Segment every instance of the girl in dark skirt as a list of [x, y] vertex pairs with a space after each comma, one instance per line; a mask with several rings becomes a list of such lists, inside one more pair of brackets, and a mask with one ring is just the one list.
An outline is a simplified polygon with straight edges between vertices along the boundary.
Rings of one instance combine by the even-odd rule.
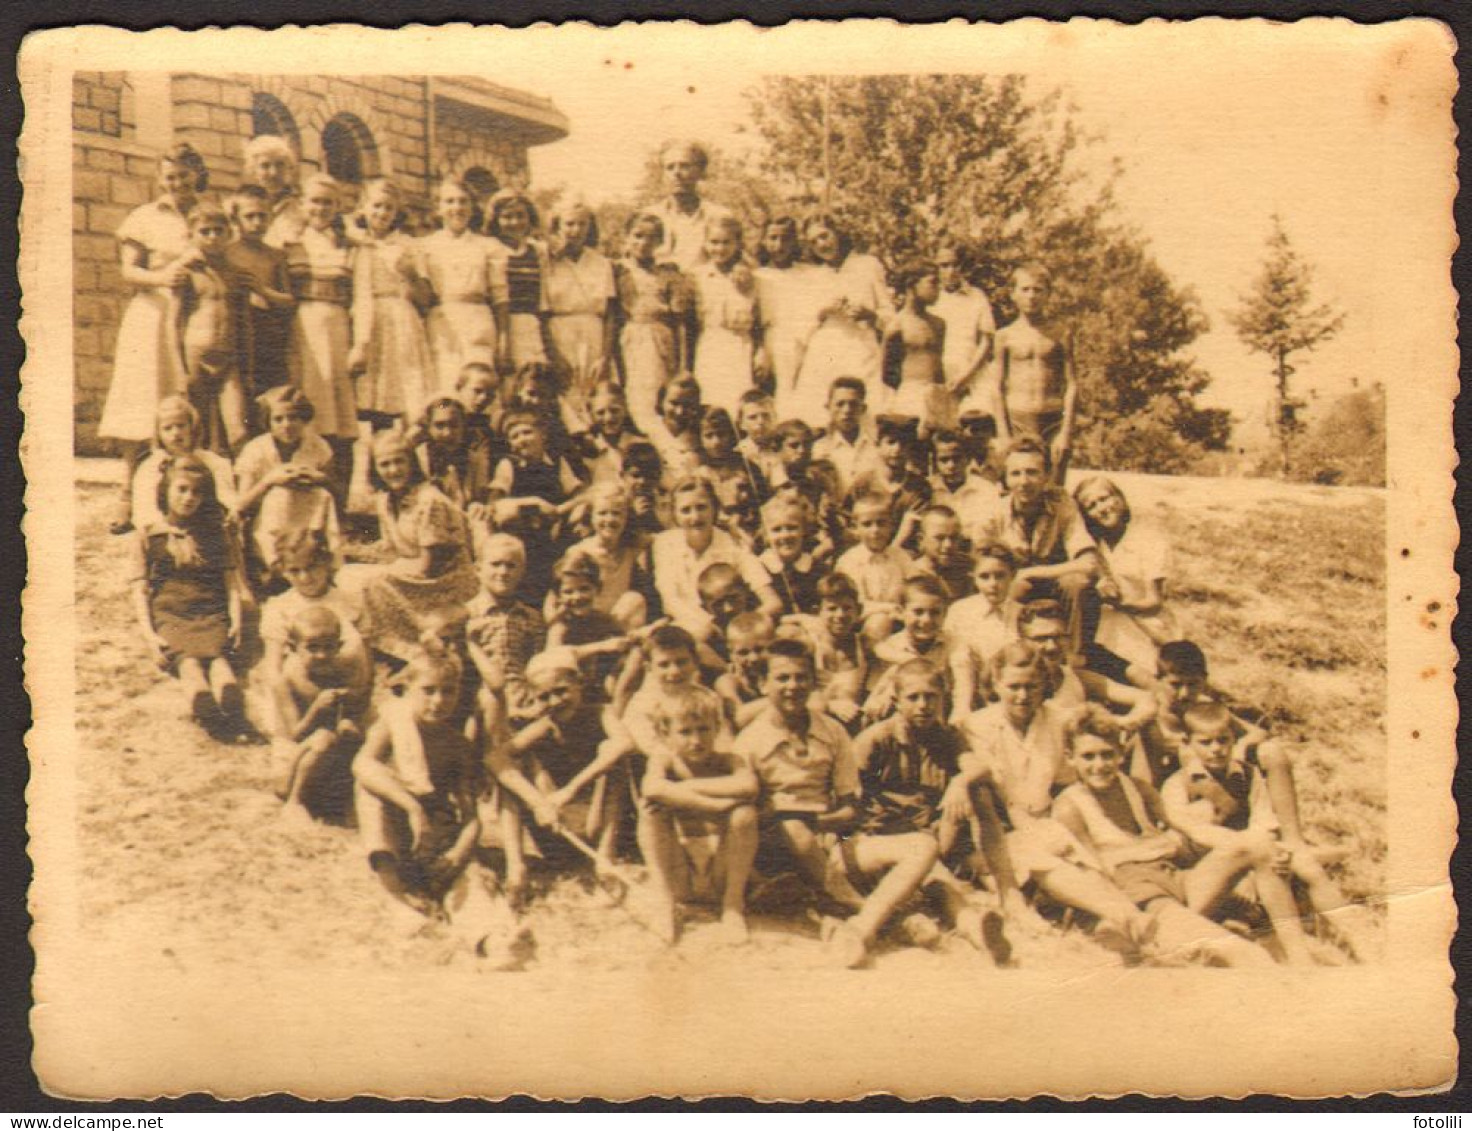
[[162, 471], [158, 503], [164, 520], [138, 536], [132, 578], [135, 609], [143, 636], [162, 669], [176, 675], [189, 695], [193, 717], [211, 736], [223, 741], [248, 743], [262, 741], [245, 716], [243, 697], [228, 657], [240, 644], [243, 596], [238, 548], [228, 531], [210, 470], [194, 456], [179, 456]]

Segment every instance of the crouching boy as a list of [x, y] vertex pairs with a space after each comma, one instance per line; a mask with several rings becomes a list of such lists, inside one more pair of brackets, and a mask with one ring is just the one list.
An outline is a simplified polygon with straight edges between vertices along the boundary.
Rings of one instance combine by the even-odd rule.
[[638, 838], [657, 900], [655, 928], [671, 944], [678, 935], [678, 903], [693, 899], [718, 898], [721, 909], [721, 929], [728, 944], [746, 943], [745, 894], [757, 847], [756, 797], [759, 783], [751, 768], [731, 753], [716, 750], [716, 737], [722, 724], [720, 699], [704, 688], [693, 688], [661, 701], [654, 708], [654, 725], [662, 741], [648, 757], [638, 821]]
[[405, 668], [404, 697], [386, 701], [353, 763], [357, 820], [369, 864], [389, 895], [425, 915], [441, 914], [443, 900], [471, 859], [481, 830], [475, 807], [476, 777], [472, 746], [454, 722], [462, 681], [462, 665], [455, 656], [418, 653]]
[[762, 786], [767, 809], [807, 881], [853, 911], [853, 917], [834, 925], [827, 941], [836, 964], [853, 968], [862, 965], [876, 936], [894, 911], [918, 889], [937, 861], [936, 841], [926, 833], [843, 836], [858, 820], [859, 773], [847, 732], [834, 720], [808, 707], [816, 681], [815, 659], [803, 641], [782, 638], [770, 645], [764, 686], [769, 708], [739, 734], [734, 751], [753, 769]]

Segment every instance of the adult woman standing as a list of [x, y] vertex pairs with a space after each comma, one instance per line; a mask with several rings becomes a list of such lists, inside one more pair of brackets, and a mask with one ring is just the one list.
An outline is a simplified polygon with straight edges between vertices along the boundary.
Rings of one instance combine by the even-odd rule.
[[250, 140], [244, 147], [245, 180], [258, 186], [266, 192], [271, 210], [271, 221], [264, 238], [265, 243], [278, 248], [298, 240], [307, 223], [306, 216], [299, 197], [297, 181], [298, 169], [295, 152], [284, 138], [274, 135], [261, 135]]
[[809, 218], [803, 226], [803, 239], [808, 256], [815, 268], [812, 285], [816, 324], [806, 338], [792, 398], [792, 417], [808, 420], [823, 420], [830, 381], [839, 376], [854, 376], [865, 382], [872, 411], [884, 412], [888, 398], [880, 383], [880, 332], [893, 316], [894, 310], [882, 265], [876, 257], [853, 252], [849, 236], [830, 213], [819, 213]]
[[123, 491], [111, 530], [120, 534], [132, 529], [131, 500], [133, 475], [154, 433], [158, 403], [166, 396], [185, 392], [186, 379], [177, 316], [177, 293], [185, 284], [191, 266], [200, 260], [200, 253], [191, 248], [187, 218], [199, 195], [208, 185], [208, 173], [200, 155], [188, 144], [178, 144], [160, 156], [157, 198], [133, 210], [117, 229], [122, 280], [135, 289], [122, 315], [114, 355], [114, 372], [98, 428], [99, 437], [120, 441], [125, 464]]
[[1170, 569], [1170, 548], [1162, 535], [1147, 525], [1134, 521], [1126, 498], [1118, 486], [1106, 477], [1092, 476], [1080, 482], [1073, 493], [1087, 530], [1095, 540], [1103, 570], [1096, 587], [1102, 605], [1091, 663], [1116, 679], [1124, 677], [1120, 667], [1129, 666], [1133, 682], [1154, 677], [1158, 645], [1179, 638], [1175, 618], [1166, 604], [1166, 584]]

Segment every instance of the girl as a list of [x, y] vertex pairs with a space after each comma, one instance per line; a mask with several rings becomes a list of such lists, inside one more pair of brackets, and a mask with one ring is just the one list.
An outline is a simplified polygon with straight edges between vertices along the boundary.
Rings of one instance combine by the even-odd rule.
[[396, 660], [406, 660], [419, 645], [421, 633], [435, 614], [465, 604], [478, 588], [470, 560], [470, 534], [464, 516], [444, 494], [424, 477], [407, 437], [391, 430], [373, 437], [370, 481], [377, 494], [379, 525], [390, 560], [387, 565], [362, 567], [362, 598], [366, 634], [377, 650]]
[[819, 278], [811, 265], [801, 261], [797, 221], [790, 216], [779, 216], [766, 223], [757, 257], [759, 265], [755, 273], [762, 334], [774, 380], [777, 416], [782, 419], [792, 418], [799, 408], [792, 403], [796, 378], [802, 359], [802, 344], [811, 328], [817, 310], [810, 304], [815, 280]]
[[165, 519], [161, 526], [137, 538], [132, 579], [135, 611], [142, 634], [161, 668], [176, 675], [189, 693], [193, 718], [213, 737], [223, 741], [256, 742], [260, 737], [245, 717], [243, 697], [226, 654], [239, 647], [244, 598], [237, 553], [215, 494], [213, 476], [203, 463], [187, 454], [171, 461], [160, 480], [158, 506]]
[[1093, 646], [1089, 648], [1090, 667], [1113, 679], [1148, 687], [1155, 674], [1159, 645], [1181, 638], [1176, 620], [1165, 599], [1170, 567], [1170, 547], [1158, 530], [1133, 520], [1129, 504], [1118, 486], [1108, 478], [1092, 475], [1078, 484], [1073, 495], [1096, 546], [1103, 571], [1095, 586], [1102, 606]]
[[548, 224], [553, 246], [544, 277], [547, 308], [547, 334], [553, 366], [558, 370], [565, 394], [580, 415], [587, 412], [596, 385], [608, 377], [616, 343], [610, 308], [615, 292], [613, 265], [598, 249], [598, 231], [595, 218], [585, 204], [574, 203], [561, 208]]
[[665, 233], [660, 217], [645, 211], [632, 216], [627, 227], [628, 256], [621, 262], [616, 277], [618, 299], [624, 322], [619, 341], [631, 419], [642, 432], [649, 435], [659, 426], [658, 395], [684, 363], [686, 355], [682, 323], [687, 304], [683, 277], [676, 267], [656, 260], [656, 251]]
[[164, 520], [157, 501], [164, 468], [173, 461], [191, 455], [209, 469], [214, 480], [216, 497], [227, 513], [235, 509], [234, 473], [227, 458], [199, 447], [201, 432], [199, 415], [184, 396], [169, 396], [159, 402], [153, 449], [137, 467], [133, 482], [131, 511], [136, 528], [146, 536]]
[[754, 275], [742, 260], [742, 231], [740, 223], [727, 215], [708, 221], [701, 258], [692, 275], [695, 331], [693, 337], [694, 375], [701, 388], [703, 401], [735, 412], [742, 394], [751, 387], [758, 370], [764, 378], [769, 367], [760, 343], [760, 323]]
[[701, 464], [719, 490], [720, 484], [729, 479], [738, 478], [750, 482], [754, 497], [765, 499], [768, 494], [767, 481], [760, 468], [748, 461], [739, 450], [736, 432], [729, 413], [724, 408], [706, 408], [702, 415], [700, 430]]
[[117, 229], [122, 282], [135, 289], [121, 317], [114, 354], [114, 372], [98, 428], [99, 437], [120, 441], [125, 469], [123, 488], [111, 529], [117, 535], [133, 528], [131, 508], [133, 474], [147, 449], [161, 398], [186, 390], [177, 322], [172, 316], [175, 293], [184, 286], [190, 268], [201, 256], [190, 244], [187, 217], [209, 180], [204, 161], [192, 147], [183, 143], [168, 150], [159, 160], [157, 198], [131, 211]]
[[493, 272], [493, 298], [497, 330], [497, 363], [502, 372], [512, 372], [527, 364], [547, 364], [542, 318], [546, 308], [545, 283], [545, 248], [532, 236], [539, 225], [538, 213], [531, 199], [518, 189], [503, 189], [493, 195], [489, 203], [488, 233], [492, 238]]
[[672, 481], [696, 472], [701, 466], [700, 424], [702, 412], [700, 385], [691, 377], [681, 377], [673, 380], [660, 391], [656, 404], [660, 418], [650, 436], [661, 457], [666, 481]]
[[436, 302], [426, 318], [426, 332], [436, 375], [432, 394], [452, 393], [462, 367], [469, 361], [493, 362], [497, 341], [496, 322], [492, 312], [491, 243], [487, 238], [470, 230], [473, 206], [471, 193], [461, 181], [449, 178], [441, 182], [437, 196], [437, 211], [442, 228], [419, 241], [420, 264]]
[[621, 388], [611, 381], [600, 381], [593, 387], [588, 403], [591, 427], [581, 437], [582, 457], [590, 482], [616, 483], [621, 474], [624, 450], [641, 437], [629, 425], [628, 408]]
[[468, 443], [467, 414], [463, 403], [455, 397], [437, 397], [427, 406], [417, 428], [420, 440], [415, 449], [416, 459], [424, 476], [461, 510], [466, 510], [474, 503], [483, 502], [489, 476], [478, 482], [472, 482]]
[[942, 361], [946, 325], [928, 310], [939, 294], [938, 275], [933, 264], [916, 260], [897, 271], [896, 290], [904, 296], [902, 309], [883, 332], [883, 383], [893, 391], [889, 410], [891, 414], [919, 419], [922, 438], [954, 425], [954, 407], [944, 381]]
[[887, 411], [877, 388], [880, 369], [879, 331], [894, 315], [882, 267], [875, 257], [852, 252], [850, 239], [831, 214], [821, 213], [806, 220], [802, 236], [813, 268], [811, 297], [815, 309], [809, 331], [801, 343], [801, 360], [794, 385], [792, 411], [784, 417], [811, 420], [824, 420], [827, 395], [833, 378], [852, 375], [864, 381], [870, 392], [870, 407], [877, 412]]
[[353, 343], [348, 366], [357, 377], [357, 392], [360, 412], [367, 415], [375, 431], [417, 418], [430, 395], [431, 363], [427, 339], [414, 299], [426, 300], [429, 286], [420, 273], [414, 245], [398, 228], [401, 200], [397, 186], [381, 178], [368, 183], [361, 201], [364, 232], [356, 259], [353, 292]]
[[263, 394], [257, 402], [266, 425], [265, 433], [247, 442], [236, 462], [235, 473], [239, 497], [238, 510], [259, 563], [274, 573], [280, 541], [303, 531], [315, 532], [339, 562], [342, 542], [335, 499], [328, 487], [333, 454], [327, 442], [310, 427], [314, 414], [313, 406], [300, 389], [282, 385]]
[[320, 175], [308, 178], [302, 187], [306, 224], [298, 240], [285, 248], [292, 292], [297, 301], [288, 355], [290, 383], [304, 394], [315, 410], [316, 431], [326, 440], [333, 454], [329, 480], [340, 507], [346, 504], [352, 466], [352, 449], [357, 436], [357, 409], [349, 367], [350, 331], [354, 248], [341, 233], [337, 186], [333, 178]]
[[629, 631], [644, 625], [647, 615], [647, 601], [640, 591], [647, 586], [647, 567], [642, 540], [630, 524], [631, 504], [627, 493], [618, 484], [602, 484], [593, 486], [585, 495], [593, 534], [569, 548], [568, 555], [580, 554], [592, 559], [600, 570], [600, 586], [594, 601], [594, 608], [611, 615]]

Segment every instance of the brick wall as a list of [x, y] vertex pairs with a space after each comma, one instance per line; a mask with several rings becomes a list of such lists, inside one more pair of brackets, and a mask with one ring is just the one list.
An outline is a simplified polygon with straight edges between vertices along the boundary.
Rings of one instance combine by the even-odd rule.
[[[411, 77], [275, 76], [175, 74], [167, 85], [169, 107], [136, 106], [132, 89], [124, 73], [78, 72], [74, 77], [73, 122], [74, 157], [75, 387], [76, 449], [81, 454], [107, 454], [109, 446], [96, 437], [96, 428], [111, 375], [118, 320], [129, 295], [119, 274], [115, 229], [133, 207], [153, 197], [156, 174], [156, 151], [137, 144], [139, 114], [170, 114], [173, 139], [193, 144], [209, 166], [212, 192], [226, 193], [241, 183], [243, 145], [256, 132], [252, 101], [257, 93], [272, 95], [290, 116], [299, 138], [303, 173], [326, 168], [322, 133], [331, 121], [349, 122], [364, 154], [365, 174], [392, 176], [412, 202], [428, 204], [434, 180], [443, 172], [486, 166], [503, 185], [509, 177], [525, 177], [528, 166], [525, 145], [464, 120], [431, 123], [426, 81]], [[438, 153], [429, 152], [433, 135]]]

